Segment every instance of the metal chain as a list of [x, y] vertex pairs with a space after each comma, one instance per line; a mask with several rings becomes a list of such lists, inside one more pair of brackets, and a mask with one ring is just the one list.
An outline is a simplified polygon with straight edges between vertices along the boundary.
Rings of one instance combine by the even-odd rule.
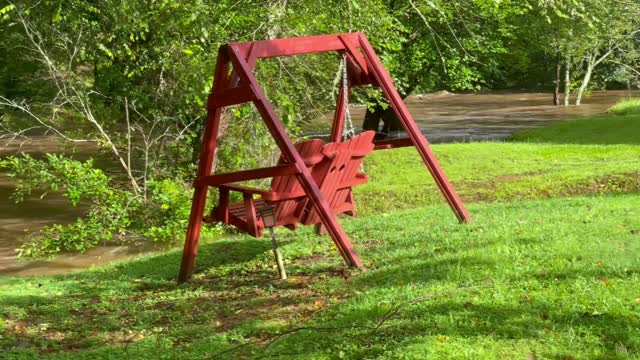
[[[355, 128], [352, 121], [350, 112], [349, 107], [349, 88], [348, 84], [347, 63], [347, 57], [346, 53], [343, 53], [343, 59], [342, 63], [343, 73], [342, 81], [343, 91], [343, 100], [345, 108], [345, 125], [343, 129], [343, 135], [342, 133], [343, 140], [350, 139], [355, 136]], [[364, 163], [360, 163], [360, 172], [365, 173]]]
[[347, 63], [347, 57], [346, 53], [343, 53], [342, 68], [342, 80], [343, 100], [345, 108], [345, 124], [342, 135], [343, 139], [352, 139], [355, 135], [355, 128], [352, 121], [350, 112], [349, 107], [349, 88], [348, 84]]

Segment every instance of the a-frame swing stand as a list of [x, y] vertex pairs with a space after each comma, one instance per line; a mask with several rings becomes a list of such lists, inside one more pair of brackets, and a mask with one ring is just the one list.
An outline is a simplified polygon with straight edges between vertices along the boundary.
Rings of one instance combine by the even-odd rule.
[[[471, 218], [454, 189], [446, 177], [433, 154], [426, 139], [420, 131], [394, 86], [391, 78], [363, 33], [342, 34], [236, 43], [224, 45], [219, 49], [213, 87], [207, 104], [208, 114], [204, 130], [197, 177], [194, 183], [194, 194], [178, 282], [185, 282], [193, 273], [207, 195], [208, 187], [235, 181], [244, 181], [275, 176], [296, 175], [309, 199], [316, 208], [321, 221], [348, 266], [362, 268], [362, 262], [305, 164], [287, 134], [284, 127], [257, 81], [253, 73], [258, 59], [322, 52], [335, 51], [346, 54], [349, 78], [349, 87], [369, 84], [380, 88], [407, 133], [409, 138], [375, 141], [375, 150], [409, 146], [415, 146], [438, 187], [460, 222], [470, 222]], [[217, 142], [222, 108], [248, 102], [253, 102], [280, 150], [285, 163], [277, 166], [225, 174], [211, 174]], [[342, 136], [346, 106], [344, 88], [340, 88], [331, 136], [331, 142], [339, 142]]]

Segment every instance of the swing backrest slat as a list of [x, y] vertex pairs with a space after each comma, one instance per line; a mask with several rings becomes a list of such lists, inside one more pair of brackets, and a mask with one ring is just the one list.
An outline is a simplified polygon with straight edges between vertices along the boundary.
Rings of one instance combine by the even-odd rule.
[[[308, 201], [307, 197], [293, 199], [280, 201], [274, 204], [276, 217], [276, 221], [277, 225], [294, 224], [298, 222], [300, 215]], [[296, 143], [295, 147], [304, 161], [308, 168], [312, 168], [320, 162], [325, 158], [322, 153], [324, 145], [323, 141], [319, 139], [313, 139]], [[295, 193], [303, 193], [304, 189], [295, 175], [290, 175], [286, 176], [278, 176], [273, 178], [271, 184], [271, 190], [276, 193], [284, 193], [288, 194]], [[285, 160], [281, 157], [278, 164], [284, 164]]]
[[[323, 152], [327, 159], [322, 163], [316, 165], [313, 170], [314, 176], [319, 186], [322, 193], [330, 204], [331, 208], [337, 213], [341, 212], [351, 193], [351, 187], [355, 185], [363, 183], [367, 181], [366, 175], [360, 173], [360, 169], [366, 155], [372, 152], [374, 148], [373, 141], [375, 135], [375, 131], [367, 131], [350, 139], [340, 143], [330, 143], [324, 146]], [[318, 224], [320, 220], [317, 210], [311, 204], [307, 204], [306, 213], [301, 219], [302, 224]]]

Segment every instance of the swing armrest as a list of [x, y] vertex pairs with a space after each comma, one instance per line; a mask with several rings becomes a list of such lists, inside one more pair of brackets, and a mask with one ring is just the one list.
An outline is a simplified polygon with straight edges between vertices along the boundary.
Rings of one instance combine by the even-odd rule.
[[362, 173], [357, 173], [355, 177], [349, 180], [339, 184], [338, 188], [341, 189], [355, 186], [367, 183], [368, 181], [368, 177], [366, 174]]
[[294, 193], [289, 192], [285, 193], [281, 193], [244, 186], [231, 184], [223, 184], [218, 187], [222, 190], [233, 191], [240, 192], [244, 194], [259, 195], [266, 201], [279, 201], [292, 199], [301, 197], [306, 195], [303, 191], [299, 191]]

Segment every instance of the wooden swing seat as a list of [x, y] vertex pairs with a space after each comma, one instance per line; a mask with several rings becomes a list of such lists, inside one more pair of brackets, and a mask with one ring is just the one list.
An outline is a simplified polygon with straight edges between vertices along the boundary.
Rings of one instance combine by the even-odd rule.
[[[268, 205], [274, 208], [276, 226], [282, 226], [295, 230], [299, 224], [309, 225], [320, 224], [321, 220], [296, 175], [274, 176], [269, 190], [260, 189], [229, 183], [215, 185], [219, 190], [219, 205], [213, 208], [210, 215], [202, 220], [206, 222], [221, 222], [235, 227], [255, 237], [260, 237], [265, 227], [260, 215], [260, 209]], [[317, 139], [300, 142], [295, 147], [322, 193], [331, 205], [332, 211], [336, 214], [346, 213], [354, 217], [356, 213], [351, 187], [368, 182], [367, 176], [359, 171], [365, 156], [374, 150], [373, 139], [376, 132], [368, 131], [341, 143], [329, 143], [325, 145], [321, 140]], [[229, 203], [229, 195], [231, 191], [242, 193], [243, 201]], [[284, 164], [284, 159], [280, 158], [279, 165]], [[254, 199], [254, 195], [260, 195], [259, 199]]]

